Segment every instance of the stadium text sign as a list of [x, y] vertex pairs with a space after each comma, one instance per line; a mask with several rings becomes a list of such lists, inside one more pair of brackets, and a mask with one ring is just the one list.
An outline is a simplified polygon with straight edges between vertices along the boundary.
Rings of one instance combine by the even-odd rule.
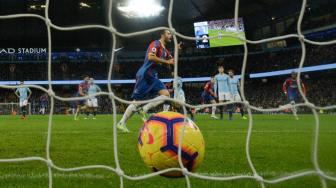
[[17, 53], [22, 54], [32, 54], [47, 53], [47, 49], [45, 48], [0, 48], [0, 54], [13, 54]]

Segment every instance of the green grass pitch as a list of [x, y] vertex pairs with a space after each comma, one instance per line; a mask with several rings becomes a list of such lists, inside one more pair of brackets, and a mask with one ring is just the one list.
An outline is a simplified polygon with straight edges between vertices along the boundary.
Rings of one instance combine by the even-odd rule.
[[[294, 172], [313, 168], [311, 157], [313, 131], [315, 127], [313, 115], [300, 115], [300, 120], [296, 121], [292, 115], [253, 115], [253, 130], [250, 148], [252, 161], [259, 174], [268, 179], [285, 175]], [[107, 115], [100, 115], [97, 120], [86, 120], [74, 121], [71, 116], [55, 115], [53, 119], [52, 139], [50, 152], [53, 163], [60, 167], [70, 168], [86, 165], [108, 165], [114, 167], [112, 117]], [[206, 115], [198, 115], [195, 121], [202, 131], [206, 145], [205, 157], [197, 172], [203, 174], [218, 176], [251, 175], [245, 153], [245, 144], [248, 120], [241, 120], [237, 114], [234, 121], [222, 120], [215, 120]], [[46, 157], [46, 144], [48, 116], [29, 116], [27, 120], [22, 120], [17, 116], [0, 116], [0, 159], [34, 156]], [[18, 162], [14, 163], [0, 163], [0, 188], [7, 188], [18, 187], [37, 188], [48, 186], [48, 173], [46, 164], [39, 162]], [[53, 186], [58, 188], [69, 187], [99, 188], [108, 187], [119, 187], [119, 178], [112, 172], [105, 170], [86, 170], [74, 172], [63, 172], [53, 169]], [[118, 133], [118, 145], [120, 164], [125, 173], [133, 176], [146, 174], [150, 172], [141, 160], [136, 147], [138, 132], [142, 123], [138, 116], [134, 116], [128, 123], [131, 133], [125, 134]], [[330, 175], [335, 176], [336, 170], [336, 116], [328, 115], [320, 115], [320, 131], [318, 157], [321, 169]], [[161, 177], [156, 177], [138, 181], [124, 180], [124, 187], [140, 188], [147, 187], [173, 188], [186, 186], [184, 178], [172, 179]], [[191, 178], [191, 187], [259, 187], [255, 180], [213, 181]], [[320, 182], [316, 174], [272, 185], [266, 184], [266, 187], [278, 188], [283, 187], [320, 187]], [[328, 187], [336, 187], [336, 182], [327, 181]]]
[[[228, 46], [237, 45], [242, 45], [243, 43], [243, 42], [237, 39], [229, 37], [221, 37], [223, 38], [218, 38], [210, 39], [210, 47]], [[219, 30], [209, 29], [209, 37], [214, 37], [219, 36], [219, 33], [224, 34], [232, 35], [236, 36], [240, 35], [245, 37], [245, 33], [243, 32], [238, 33], [238, 34], [234, 32], [229, 32], [221, 30]]]

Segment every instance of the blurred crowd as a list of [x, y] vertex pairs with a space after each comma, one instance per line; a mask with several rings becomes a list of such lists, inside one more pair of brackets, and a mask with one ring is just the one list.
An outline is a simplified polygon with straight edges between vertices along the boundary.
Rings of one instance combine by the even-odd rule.
[[[211, 75], [215, 72], [217, 63], [219, 61], [224, 64], [226, 69], [233, 69], [239, 74], [242, 66], [243, 56], [242, 52], [237, 54], [225, 55], [219, 57], [218, 55], [190, 56], [185, 54], [179, 59], [178, 70], [178, 75], [185, 78], [190, 77], [202, 77]], [[250, 53], [247, 58], [246, 74], [269, 71], [273, 71], [298, 67], [301, 59], [301, 55], [302, 51], [300, 47], [286, 48], [281, 50], [266, 52], [258, 52]], [[51, 76], [52, 80], [79, 80], [83, 75], [87, 74], [93, 77], [97, 80], [108, 78], [109, 61], [86, 61], [81, 63], [75, 62], [61, 62], [52, 64], [52, 72]], [[0, 64], [0, 76], [1, 80], [47, 80], [47, 64], [37, 63], [23, 63], [21, 64]], [[321, 46], [307, 45], [304, 66], [309, 66], [327, 64], [336, 62], [336, 45]], [[142, 58], [125, 60], [125, 59], [116, 60], [113, 67], [112, 79], [134, 79], [136, 72], [143, 62]], [[171, 77], [171, 72], [174, 67], [159, 67], [160, 78], [167, 78]]]
[[[283, 82], [286, 77], [281, 77], [283, 78], [256, 80], [247, 80], [245, 83], [245, 96], [251, 105], [263, 108], [276, 108], [289, 102], [282, 91], [282, 86]], [[327, 106], [336, 104], [336, 79], [329, 76], [324, 76], [322, 75], [317, 78], [312, 78], [302, 79], [308, 91], [307, 94], [307, 99], [317, 106]], [[201, 104], [201, 95], [205, 82], [194, 83], [184, 83], [183, 89], [184, 89], [187, 103], [196, 105]], [[113, 90], [116, 95], [117, 96], [124, 99], [131, 100], [131, 95], [133, 88], [133, 84], [125, 84], [123, 85], [113, 86]], [[55, 105], [54, 112], [57, 114], [63, 114], [67, 113], [71, 114], [71, 109], [76, 108], [76, 102], [67, 102], [55, 100]], [[39, 98], [44, 93], [32, 88], [33, 94], [29, 101], [31, 104], [31, 111], [34, 115], [38, 113], [40, 106]], [[76, 87], [74, 86], [69, 87], [59, 86], [54, 88], [53, 88], [58, 96], [65, 97], [73, 97], [76, 92]], [[0, 99], [1, 103], [5, 103], [18, 102], [13, 90], [5, 89], [0, 89], [1, 94]], [[98, 97], [100, 106], [99, 108], [99, 112], [104, 114], [111, 113], [112, 106], [109, 98], [105, 96]], [[118, 113], [123, 113], [127, 105], [117, 102]], [[0, 114], [3, 113], [8, 106], [0, 105]], [[309, 108], [305, 108], [300, 111], [309, 113]], [[102, 86], [103, 91], [107, 91], [106, 87]]]

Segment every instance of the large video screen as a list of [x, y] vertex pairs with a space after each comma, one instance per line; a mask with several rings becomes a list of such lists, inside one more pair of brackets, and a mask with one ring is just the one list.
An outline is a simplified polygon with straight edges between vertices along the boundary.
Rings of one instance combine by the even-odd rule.
[[[234, 19], [215, 20], [211, 21], [198, 22], [194, 23], [194, 27], [195, 35], [196, 38], [203, 38], [203, 40], [197, 40], [196, 43], [196, 47], [199, 48], [208, 48], [226, 46], [241, 45], [245, 42], [243, 42], [238, 39], [227, 37], [220, 37], [223, 35], [228, 34], [238, 36], [245, 38], [245, 33], [243, 20], [242, 18], [238, 18], [238, 33], [236, 30], [235, 26]], [[214, 36], [219, 36], [218, 38], [208, 39], [206, 38], [209, 37], [216, 37]]]

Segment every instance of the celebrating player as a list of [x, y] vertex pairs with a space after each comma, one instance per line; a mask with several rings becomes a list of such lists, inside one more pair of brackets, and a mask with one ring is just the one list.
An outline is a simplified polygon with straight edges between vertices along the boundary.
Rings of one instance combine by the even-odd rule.
[[[234, 71], [231, 69], [228, 71], [229, 75], [229, 80], [231, 96], [231, 100], [234, 101], [241, 101], [241, 97], [239, 93], [239, 88], [240, 84], [239, 77], [238, 77], [234, 75]], [[247, 119], [244, 115], [244, 110], [242, 105], [241, 104], [237, 104], [237, 107], [239, 107], [241, 115], [241, 116], [243, 119]], [[229, 111], [229, 119], [232, 120], [232, 115], [234, 110], [232, 104], [232, 108]]]
[[[229, 82], [229, 77], [228, 75], [224, 73], [224, 66], [220, 64], [218, 66], [218, 74], [215, 76], [214, 81], [214, 90], [218, 97], [219, 102], [225, 102], [231, 100], [231, 96]], [[220, 118], [223, 119], [224, 107], [225, 106], [220, 106]]]
[[[88, 118], [90, 112], [91, 113], [93, 114], [93, 118], [91, 119], [96, 119], [96, 115], [98, 107], [98, 101], [96, 97], [97, 96], [91, 96], [87, 101], [88, 110], [86, 115], [88, 116], [85, 118]], [[94, 84], [94, 79], [92, 78], [90, 78], [89, 82], [88, 95], [93, 95], [101, 91], [100, 87], [98, 85]]]
[[[76, 93], [76, 97], [81, 97], [86, 96], [88, 91], [89, 85], [88, 83], [90, 78], [89, 77], [88, 75], [85, 75], [83, 79], [83, 82], [80, 83], [78, 87], [78, 92]], [[76, 112], [74, 118], [74, 120], [78, 120], [78, 117], [81, 111], [81, 110], [85, 110], [87, 108], [85, 100], [80, 100], [78, 101], [77, 102], [77, 107]]]
[[[171, 32], [168, 30], [163, 30], [160, 34], [160, 39], [152, 42], [149, 46], [147, 50], [145, 59], [143, 64], [138, 71], [136, 75], [136, 82], [132, 96], [133, 100], [142, 100], [148, 98], [152, 95], [159, 95], [154, 99], [165, 99], [169, 96], [169, 92], [166, 88], [164, 84], [158, 79], [158, 72], [156, 69], [157, 66], [162, 65], [174, 65], [174, 61], [168, 50], [166, 48], [167, 43], [171, 42], [172, 36]], [[129, 132], [126, 126], [126, 120], [132, 116], [138, 109], [139, 106], [134, 104], [130, 104], [127, 108], [121, 120], [117, 125], [118, 129], [124, 132]], [[165, 101], [162, 100], [149, 103], [140, 108], [139, 111], [144, 121], [147, 119], [146, 116], [148, 110], [161, 104]], [[180, 49], [180, 43], [179, 46]]]
[[[286, 79], [283, 85], [282, 89], [284, 93], [288, 98], [289, 102], [293, 105], [297, 102], [299, 101], [299, 93], [297, 79], [297, 74], [296, 72], [292, 72], [291, 77]], [[296, 119], [298, 120], [297, 111], [295, 107], [291, 107], [293, 108], [291, 109]], [[306, 94], [306, 90], [305, 86], [300, 79], [300, 83], [302, 88], [303, 93]]]
[[[32, 94], [32, 91], [27, 87], [21, 87], [16, 89], [15, 94], [19, 99], [19, 103], [21, 114], [21, 119], [26, 119], [26, 117], [28, 101]], [[20, 81], [20, 85], [22, 86], [24, 85], [24, 81]], [[29, 96], [28, 94], [29, 92]]]
[[48, 105], [49, 100], [48, 95], [49, 94], [45, 93], [40, 97], [40, 108], [39, 113], [43, 115], [45, 115], [46, 109]]
[[[215, 82], [215, 80], [214, 76], [211, 76], [211, 81], [206, 83], [204, 87], [204, 89], [201, 96], [202, 96], [202, 104], [210, 103], [212, 104], [216, 104], [216, 102], [215, 98], [217, 98], [216, 92], [215, 94], [212, 89]], [[212, 108], [211, 117], [215, 119], [219, 119], [218, 118], [215, 114], [216, 110], [216, 106], [212, 106]]]

